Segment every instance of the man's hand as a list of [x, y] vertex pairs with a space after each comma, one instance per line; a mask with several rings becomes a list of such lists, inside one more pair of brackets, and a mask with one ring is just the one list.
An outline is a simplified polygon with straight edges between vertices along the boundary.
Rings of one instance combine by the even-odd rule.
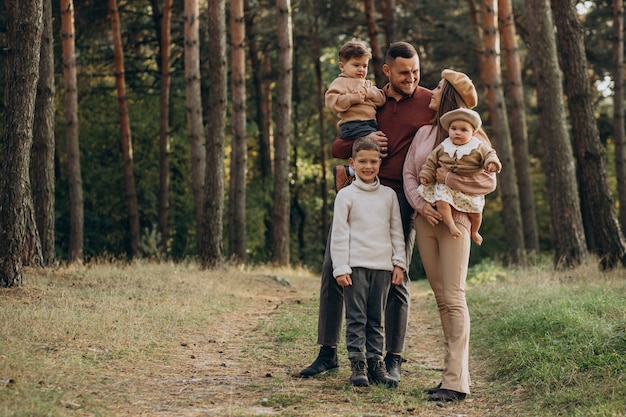
[[382, 157], [386, 157], [388, 153], [388, 140], [386, 135], [381, 131], [375, 131], [377, 132], [373, 132], [366, 136], [367, 137], [375, 141], [378, 145], [381, 156]]

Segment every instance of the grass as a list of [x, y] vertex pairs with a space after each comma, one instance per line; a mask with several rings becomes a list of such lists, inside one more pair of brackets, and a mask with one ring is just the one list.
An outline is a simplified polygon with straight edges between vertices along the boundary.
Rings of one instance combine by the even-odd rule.
[[520, 271], [503, 282], [481, 286], [480, 290], [471, 292], [470, 309], [473, 313], [473, 345], [482, 357], [489, 360], [492, 378], [497, 384], [492, 395], [500, 395], [504, 392], [516, 391], [521, 393], [518, 411], [525, 410], [530, 415], [561, 416], [617, 416], [626, 414], [626, 282], [623, 269], [605, 275], [588, 266], [571, 271], [555, 273], [545, 268], [529, 269]]
[[623, 416], [626, 409], [626, 282], [623, 270], [604, 274], [589, 266], [557, 274], [543, 264], [517, 272], [485, 263], [472, 270], [468, 294], [472, 316], [472, 359], [473, 395], [461, 403], [442, 406], [425, 401], [422, 389], [437, 382], [442, 354], [440, 329], [432, 295], [425, 281], [412, 282], [412, 310], [402, 382], [396, 390], [375, 386], [365, 389], [349, 387], [349, 372], [344, 350], [340, 350], [341, 371], [316, 379], [302, 380], [293, 376], [314, 358], [319, 278], [305, 270], [231, 267], [218, 271], [200, 271], [194, 264], [138, 263], [129, 264], [97, 263], [85, 267], [27, 271], [24, 287], [0, 290], [0, 416], [243, 416], [266, 415], [295, 416], [387, 416], [400, 415], [441, 416]]

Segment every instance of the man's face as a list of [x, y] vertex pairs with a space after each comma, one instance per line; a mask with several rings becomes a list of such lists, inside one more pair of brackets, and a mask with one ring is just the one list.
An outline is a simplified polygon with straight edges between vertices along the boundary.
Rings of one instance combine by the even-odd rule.
[[398, 57], [390, 64], [384, 63], [383, 70], [389, 81], [391, 95], [400, 98], [409, 96], [414, 92], [418, 85], [420, 78], [420, 74], [419, 59], [417, 55], [411, 58], [406, 58]]

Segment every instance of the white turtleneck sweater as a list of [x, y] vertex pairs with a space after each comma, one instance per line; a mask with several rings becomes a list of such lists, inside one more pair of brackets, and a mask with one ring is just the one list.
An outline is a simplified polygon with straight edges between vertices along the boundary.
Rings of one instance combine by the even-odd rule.
[[355, 181], [338, 192], [334, 205], [334, 215], [330, 248], [333, 265], [333, 273], [335, 277], [345, 274], [350, 274], [353, 267], [360, 267], [375, 270], [393, 271], [394, 266], [398, 266], [406, 271], [406, 260], [404, 236], [398, 200], [395, 191], [389, 187], [380, 184], [378, 176], [373, 184], [365, 184], [357, 175]]

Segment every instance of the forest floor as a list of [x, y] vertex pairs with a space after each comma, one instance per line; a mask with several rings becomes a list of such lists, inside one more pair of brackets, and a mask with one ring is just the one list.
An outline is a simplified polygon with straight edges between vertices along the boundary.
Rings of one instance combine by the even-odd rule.
[[[484, 392], [488, 381], [480, 362], [471, 360], [473, 394], [462, 402], [444, 404], [428, 402], [422, 390], [437, 383], [443, 359], [441, 331], [433, 297], [425, 282], [412, 284], [412, 308], [401, 385], [396, 391], [373, 386], [367, 389], [349, 387], [348, 380], [350, 371], [346, 353], [340, 345], [340, 371], [318, 378], [302, 379], [297, 376], [300, 369], [308, 365], [316, 356], [318, 347], [312, 343], [308, 346], [301, 346], [290, 354], [272, 354], [274, 349], [289, 350], [284, 342], [272, 346], [265, 330], [274, 319], [286, 314], [285, 309], [296, 309], [305, 300], [317, 299], [319, 280], [297, 280], [285, 291], [280, 284], [260, 279], [237, 310], [224, 313], [212, 326], [209, 334], [190, 334], [167, 364], [152, 372], [142, 371], [138, 376], [135, 369], [119, 369], [119, 376], [136, 375], [128, 383], [128, 396], [115, 407], [118, 415], [199, 416], [247, 416], [266, 415], [289, 416], [387, 416], [406, 415], [460, 417], [470, 416], [483, 417], [516, 415], [500, 400], [491, 400]], [[266, 346], [265, 353], [260, 353], [254, 346]], [[317, 317], [308, 317], [315, 322]]]

